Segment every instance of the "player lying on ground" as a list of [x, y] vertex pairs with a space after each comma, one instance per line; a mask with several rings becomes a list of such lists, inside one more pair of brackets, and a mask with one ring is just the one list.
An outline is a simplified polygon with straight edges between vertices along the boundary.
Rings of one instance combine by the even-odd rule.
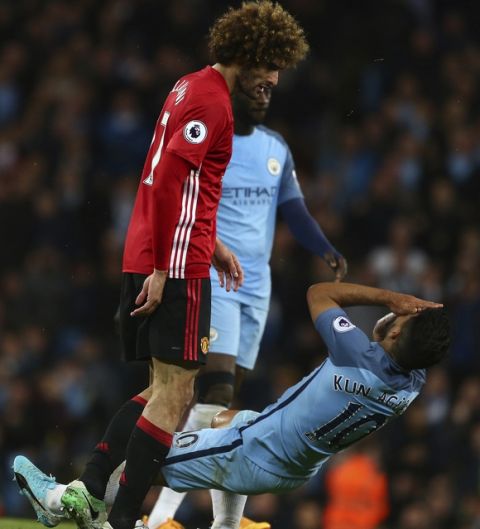
[[[177, 433], [162, 469], [156, 481], [178, 491], [213, 488], [228, 495], [228, 501], [221, 502], [224, 508], [216, 512], [212, 529], [237, 529], [245, 500], [240, 494], [280, 493], [299, 487], [317, 472], [329, 457], [378, 429], [405, 411], [419, 393], [425, 381], [425, 369], [441, 361], [447, 353], [450, 340], [449, 322], [442, 305], [395, 292], [347, 283], [320, 283], [309, 288], [307, 296], [311, 316], [328, 349], [328, 358], [316, 369], [260, 413], [225, 411], [218, 417], [217, 424], [233, 416], [229, 427]], [[23, 456], [18, 456], [14, 463], [14, 471], [20, 487], [32, 504], [42, 522], [53, 514], [58, 520], [62, 515], [61, 495], [66, 488], [41, 472]], [[393, 312], [376, 323], [373, 342], [351, 322], [342, 308], [350, 305], [385, 305]], [[103, 529], [110, 529], [107, 521]]]

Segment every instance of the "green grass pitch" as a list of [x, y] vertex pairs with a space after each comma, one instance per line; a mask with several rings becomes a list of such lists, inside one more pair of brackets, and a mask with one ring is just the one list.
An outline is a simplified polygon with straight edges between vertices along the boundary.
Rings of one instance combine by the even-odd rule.
[[[42, 529], [44, 526], [35, 520], [31, 519], [5, 518], [0, 518], [0, 529]], [[58, 525], [56, 529], [72, 529], [76, 527], [75, 523], [69, 522], [65, 522]]]

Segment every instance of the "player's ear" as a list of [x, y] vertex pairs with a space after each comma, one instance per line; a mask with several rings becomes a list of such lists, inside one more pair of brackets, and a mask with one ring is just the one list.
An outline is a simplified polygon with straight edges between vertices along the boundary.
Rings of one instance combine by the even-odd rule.
[[394, 341], [395, 340], [400, 336], [401, 330], [401, 326], [397, 324], [395, 324], [391, 326], [387, 333], [386, 338], [390, 339]]
[[400, 336], [401, 328], [397, 327], [392, 327], [389, 331], [387, 335], [387, 337], [391, 339], [391, 340], [395, 340]]

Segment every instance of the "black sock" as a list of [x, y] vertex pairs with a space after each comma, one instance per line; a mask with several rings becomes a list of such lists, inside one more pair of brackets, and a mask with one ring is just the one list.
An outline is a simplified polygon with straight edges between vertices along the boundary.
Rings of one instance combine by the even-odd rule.
[[137, 396], [128, 401], [120, 408], [112, 419], [102, 439], [96, 446], [82, 474], [79, 479], [84, 482], [87, 489], [92, 495], [99, 499], [103, 499], [105, 494], [106, 487], [111, 474], [126, 458], [126, 450], [129, 439], [137, 421], [141, 415], [147, 401], [141, 397]]
[[109, 516], [109, 521], [114, 529], [132, 529], [139, 517], [143, 501], [160, 469], [170, 448], [172, 435], [159, 428], [142, 416], [138, 421], [132, 433], [127, 449], [127, 460], [125, 470], [120, 480], [120, 486], [113, 506]]

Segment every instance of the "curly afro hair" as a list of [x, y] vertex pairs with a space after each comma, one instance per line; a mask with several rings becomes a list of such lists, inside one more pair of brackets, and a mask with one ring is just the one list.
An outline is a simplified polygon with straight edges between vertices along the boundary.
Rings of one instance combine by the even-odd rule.
[[231, 8], [222, 16], [216, 20], [209, 33], [209, 47], [214, 61], [226, 65], [236, 64], [248, 68], [265, 67], [274, 70], [292, 67], [304, 58], [309, 48], [303, 30], [292, 16], [282, 6], [269, 0], [244, 2], [239, 9]]

